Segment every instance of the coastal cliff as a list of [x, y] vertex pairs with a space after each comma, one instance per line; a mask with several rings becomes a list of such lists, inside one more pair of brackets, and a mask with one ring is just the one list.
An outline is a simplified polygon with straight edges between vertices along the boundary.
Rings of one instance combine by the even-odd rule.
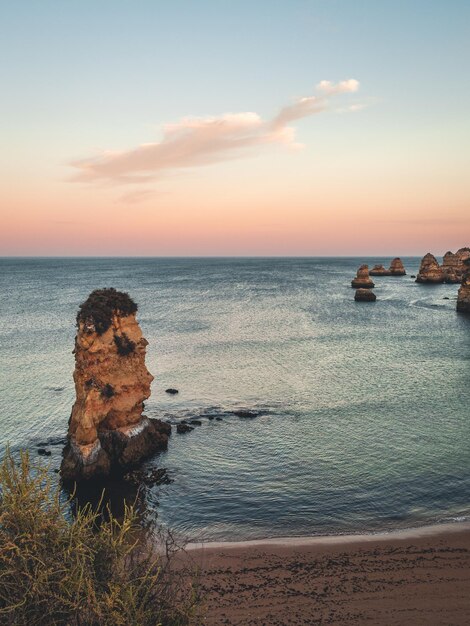
[[111, 289], [94, 290], [80, 307], [77, 317], [77, 333], [75, 341], [75, 366], [74, 377], [76, 396], [69, 423], [68, 442], [64, 450], [61, 471], [63, 480], [75, 480], [86, 479], [96, 475], [105, 476], [115, 471], [124, 469], [159, 450], [166, 448], [171, 427], [161, 421], [147, 418], [143, 414], [144, 402], [150, 395], [150, 385], [153, 379], [145, 364], [145, 358], [147, 342], [136, 319], [137, 306], [127, 294]]
[[416, 282], [425, 283], [460, 283], [466, 271], [466, 261], [470, 259], [470, 247], [459, 248], [455, 254], [449, 251], [444, 254], [442, 265], [439, 264], [435, 256], [430, 253], [426, 254], [421, 261], [420, 267]]
[[465, 272], [463, 276], [461, 285], [458, 292], [457, 305], [457, 311], [470, 314], [470, 257], [465, 260]]

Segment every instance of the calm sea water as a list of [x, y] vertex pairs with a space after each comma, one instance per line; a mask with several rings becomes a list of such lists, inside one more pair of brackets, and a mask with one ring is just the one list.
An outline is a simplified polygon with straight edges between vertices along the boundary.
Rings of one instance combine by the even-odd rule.
[[[420, 286], [410, 278], [376, 278], [376, 304], [354, 303], [350, 281], [361, 261], [388, 263], [390, 259], [318, 258], [234, 259], [180, 259], [0, 259], [0, 445], [36, 447], [44, 439], [64, 436], [74, 396], [72, 377], [74, 322], [77, 307], [93, 288], [112, 286], [129, 292], [139, 305], [139, 319], [149, 343], [147, 364], [155, 379], [145, 413], [174, 420], [210, 413], [224, 416], [222, 421], [203, 419], [203, 425], [187, 435], [173, 435], [168, 451], [150, 462], [167, 468], [173, 484], [151, 488], [147, 505], [165, 523], [195, 539], [235, 539], [293, 535], [358, 532], [465, 518], [470, 512], [470, 320], [455, 313], [456, 285]], [[262, 415], [250, 421], [223, 413], [238, 407], [262, 410]], [[60, 466], [60, 446], [52, 446], [51, 468]], [[409, 275], [417, 272], [419, 259], [404, 258]], [[171, 397], [163, 392], [168, 386], [179, 388], [179, 396]]]

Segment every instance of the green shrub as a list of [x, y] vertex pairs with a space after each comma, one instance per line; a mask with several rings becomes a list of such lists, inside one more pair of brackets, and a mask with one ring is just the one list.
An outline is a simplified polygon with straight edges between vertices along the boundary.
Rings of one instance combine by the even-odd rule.
[[172, 568], [169, 557], [158, 554], [146, 531], [139, 524], [134, 508], [126, 506], [123, 518], [118, 520], [110, 513], [98, 524], [99, 515], [88, 506], [79, 510], [72, 520], [68, 519], [69, 501], [62, 502], [60, 486], [54, 486], [46, 467], [32, 467], [27, 453], [23, 453], [18, 464], [8, 451], [0, 466], [0, 624], [19, 626], [33, 625], [102, 626], [181, 626], [198, 622], [194, 579], [178, 567]]

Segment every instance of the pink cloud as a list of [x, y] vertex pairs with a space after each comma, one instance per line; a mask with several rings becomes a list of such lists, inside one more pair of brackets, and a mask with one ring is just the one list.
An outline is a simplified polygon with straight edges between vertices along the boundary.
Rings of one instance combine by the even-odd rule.
[[[216, 117], [195, 118], [191, 117], [184, 118], [178, 122], [163, 126], [163, 135], [160, 141], [143, 144], [132, 149], [120, 152], [106, 152], [97, 156], [72, 162], [71, 165], [78, 171], [73, 180], [86, 182], [99, 181], [111, 183], [147, 183], [168, 173], [177, 170], [213, 164], [228, 159], [239, 158], [269, 145], [278, 144], [290, 147], [295, 147], [295, 129], [287, 124], [293, 121], [319, 113], [329, 108], [329, 98], [340, 94], [357, 92], [359, 85], [358, 81], [351, 79], [335, 84], [322, 80], [317, 86], [318, 94], [302, 98], [290, 105], [283, 107], [274, 119], [266, 121], [254, 112], [229, 113]], [[139, 195], [134, 194], [131, 201], [136, 201]]]

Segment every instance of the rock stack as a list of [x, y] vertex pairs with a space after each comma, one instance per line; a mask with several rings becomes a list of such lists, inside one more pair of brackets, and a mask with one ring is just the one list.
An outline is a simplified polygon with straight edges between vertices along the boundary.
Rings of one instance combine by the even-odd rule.
[[400, 258], [397, 257], [392, 260], [389, 271], [391, 276], [402, 276], [406, 275], [406, 271], [404, 267], [403, 263]]
[[431, 283], [435, 284], [444, 282], [444, 272], [434, 256], [430, 253], [427, 253], [423, 258], [421, 262], [419, 272], [416, 279], [416, 282], [421, 283]]
[[453, 254], [451, 251], [447, 251], [443, 258], [443, 262], [441, 267], [443, 274], [443, 281], [447, 283], [460, 283], [462, 279], [463, 273], [463, 264], [461, 260], [457, 254]]
[[68, 441], [63, 453], [61, 474], [64, 481], [87, 479], [123, 471], [159, 450], [166, 449], [171, 429], [170, 425], [155, 419], [150, 419], [143, 415], [144, 402], [150, 395], [150, 384], [153, 378], [145, 366], [146, 341], [136, 319], [137, 306], [128, 295], [111, 288], [93, 291], [85, 302], [80, 306], [77, 318], [77, 333], [75, 341], [75, 366], [74, 377], [76, 397], [69, 422]]
[[466, 259], [464, 264], [465, 270], [462, 280], [462, 282], [458, 292], [457, 307], [457, 311], [470, 314], [470, 257]]
[[[465, 247], [458, 250], [453, 256], [451, 252], [446, 253], [443, 260], [443, 270], [451, 264], [452, 269], [455, 274], [456, 281], [451, 282], [462, 282], [463, 277], [467, 270], [467, 261], [470, 260], [470, 248]], [[450, 257], [447, 255], [452, 255]]]
[[428, 283], [461, 283], [466, 270], [466, 261], [470, 259], [470, 248], [465, 247], [458, 250], [455, 254], [449, 251], [444, 255], [442, 265], [439, 265], [435, 257], [430, 253], [426, 254], [422, 259], [419, 273], [415, 282]]
[[375, 286], [369, 275], [368, 265], [365, 264], [360, 266], [357, 272], [356, 278], [352, 279], [351, 286], [356, 289], [361, 288], [371, 289]]
[[376, 300], [376, 295], [369, 289], [365, 288], [361, 288], [356, 290], [354, 300], [360, 302], [375, 302]]
[[391, 270], [387, 270], [382, 264], [376, 264], [368, 273], [372, 276], [388, 276], [392, 275], [392, 274]]

